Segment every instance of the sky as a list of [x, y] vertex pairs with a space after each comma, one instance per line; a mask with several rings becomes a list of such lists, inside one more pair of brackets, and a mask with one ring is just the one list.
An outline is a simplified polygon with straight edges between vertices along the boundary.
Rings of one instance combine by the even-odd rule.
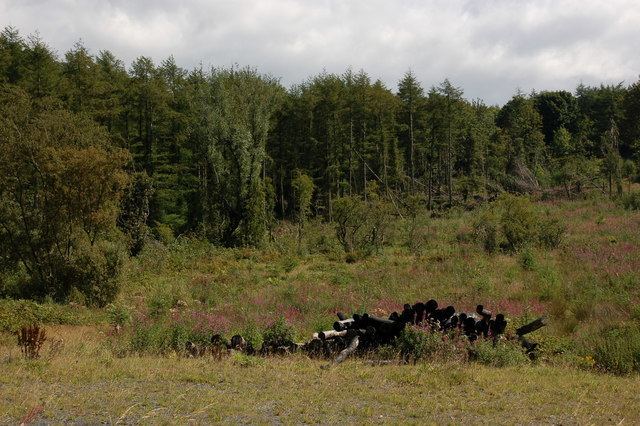
[[138, 56], [148, 56], [158, 63], [171, 54], [182, 67], [248, 65], [279, 78], [286, 87], [325, 71], [333, 73], [364, 69], [373, 80], [380, 79], [393, 91], [405, 72], [410, 69], [426, 89], [447, 79], [463, 89], [466, 99], [483, 99], [487, 104], [502, 104], [518, 91], [529, 93], [533, 90], [574, 90], [579, 83], [588, 85], [634, 83], [640, 76], [640, 0], [554, 0], [266, 0], [260, 1], [236, 0], [0, 0], [0, 27], [13, 26], [25, 36], [36, 32], [61, 58], [79, 39], [93, 53], [108, 49], [128, 65]]

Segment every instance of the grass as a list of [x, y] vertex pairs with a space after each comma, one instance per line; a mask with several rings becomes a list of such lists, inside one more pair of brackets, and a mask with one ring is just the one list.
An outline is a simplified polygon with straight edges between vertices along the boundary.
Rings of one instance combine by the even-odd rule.
[[0, 378], [0, 423], [16, 423], [35, 406], [44, 408], [37, 421], [58, 423], [80, 419], [88, 423], [165, 423], [182, 424], [192, 421], [199, 423], [221, 422], [236, 423], [359, 423], [370, 422], [393, 423], [464, 423], [468, 422], [517, 423], [636, 423], [640, 421], [640, 409], [637, 405], [638, 376], [618, 377], [546, 365], [497, 368], [469, 365], [419, 363], [413, 366], [399, 365], [371, 365], [365, 360], [352, 360], [330, 370], [321, 369], [322, 361], [315, 361], [302, 357], [268, 358], [260, 362], [244, 362], [233, 357], [217, 361], [207, 358], [190, 359], [173, 356], [158, 357], [152, 356], [116, 358], [98, 342], [101, 331], [91, 327], [54, 327], [51, 334], [65, 340], [64, 349], [54, 357], [33, 361], [21, 360], [10, 346], [3, 346], [0, 359], [3, 374]]
[[[636, 390], [640, 384], [637, 371], [623, 377], [604, 373], [628, 374], [637, 361], [636, 344], [625, 336], [640, 336], [640, 213], [601, 198], [580, 200], [539, 202], [538, 207], [563, 221], [567, 231], [560, 246], [554, 249], [532, 246], [515, 253], [488, 253], [471, 237], [475, 212], [453, 210], [437, 220], [421, 215], [413, 227], [399, 219], [390, 231], [387, 243], [380, 253], [348, 264], [327, 223], [313, 222], [306, 225], [302, 250], [298, 253], [295, 226], [284, 223], [275, 230], [275, 241], [259, 249], [222, 249], [201, 241], [181, 237], [167, 245], [153, 243], [127, 265], [119, 298], [108, 310], [92, 310], [76, 306], [0, 301], [0, 423], [16, 423], [33, 407], [45, 407], [36, 419], [56, 423], [81, 419], [86, 422], [207, 423], [217, 421], [236, 423], [312, 422], [453, 423], [471, 422], [522, 423], [640, 423]], [[531, 336], [541, 347], [538, 363], [520, 359], [521, 354], [482, 347], [476, 362], [457, 362], [441, 357], [411, 365], [371, 365], [370, 360], [350, 360], [332, 370], [319, 369], [324, 362], [297, 356], [278, 358], [229, 357], [222, 360], [185, 358], [174, 350], [188, 336], [221, 332], [228, 337], [236, 332], [259, 339], [261, 332], [283, 316], [300, 341], [315, 331], [330, 328], [336, 312], [368, 311], [381, 316], [402, 308], [402, 304], [431, 298], [470, 311], [479, 303], [510, 318], [510, 329], [541, 314], [549, 317], [550, 325]], [[10, 331], [27, 320], [46, 324], [48, 337], [40, 360], [23, 361]], [[174, 330], [176, 345], [158, 341], [154, 350], [130, 351], [131, 334], [148, 323], [160, 330]], [[123, 326], [121, 334], [115, 335], [109, 320]], [[605, 333], [622, 337], [615, 341], [600, 337]], [[415, 239], [407, 241], [410, 227]]]

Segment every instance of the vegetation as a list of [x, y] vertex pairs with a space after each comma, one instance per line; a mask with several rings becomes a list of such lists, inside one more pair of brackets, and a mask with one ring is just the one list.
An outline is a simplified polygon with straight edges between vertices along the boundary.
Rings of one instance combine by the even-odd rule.
[[[59, 423], [55, 408], [81, 416], [77, 401], [61, 394], [57, 379], [82, 398], [83, 407], [105, 407], [104, 395], [113, 395], [109, 408], [87, 421], [220, 421], [233, 395], [243, 395], [234, 421], [256, 421], [255, 411], [276, 422], [283, 416], [301, 422], [371, 418], [393, 422], [438, 412], [443, 421], [495, 420], [508, 413], [515, 422], [548, 421], [561, 394], [569, 407], [554, 422], [638, 421], [634, 390], [639, 369], [640, 231], [638, 176], [640, 156], [640, 83], [514, 95], [503, 107], [465, 100], [463, 91], [447, 79], [427, 89], [408, 71], [394, 92], [362, 71], [316, 75], [286, 90], [272, 77], [250, 68], [181, 69], [171, 57], [157, 65], [142, 56], [127, 67], [106, 50], [93, 55], [80, 43], [59, 59], [38, 36], [26, 39], [8, 27], [0, 35], [0, 289], [0, 360], [2, 364], [0, 422], [15, 422], [27, 411], [44, 405], [44, 419]], [[317, 362], [301, 357], [265, 360], [242, 354], [218, 361], [184, 359], [186, 342], [202, 346], [216, 333], [228, 337], [239, 332], [255, 348], [272, 347], [330, 328], [336, 311], [387, 315], [405, 303], [432, 298], [471, 311], [477, 303], [507, 315], [510, 330], [537, 315], [547, 314], [551, 325], [537, 333], [541, 356], [532, 362], [513, 341], [469, 343], [414, 328], [366, 361], [414, 362], [414, 367], [364, 365], [364, 361], [343, 364], [339, 373], [321, 373]], [[34, 325], [48, 329], [38, 359], [24, 360], [15, 356], [17, 330]], [[340, 405], [334, 412], [326, 408], [335, 388], [366, 403]], [[492, 382], [506, 384], [501, 396], [471, 385]], [[303, 383], [293, 403], [285, 386]], [[435, 399], [415, 390], [433, 384]], [[185, 402], [173, 411], [157, 411], [178, 400]]]

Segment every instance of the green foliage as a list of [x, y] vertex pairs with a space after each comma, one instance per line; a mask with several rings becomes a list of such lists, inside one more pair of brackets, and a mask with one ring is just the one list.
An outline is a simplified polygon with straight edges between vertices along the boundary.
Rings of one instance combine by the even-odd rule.
[[61, 305], [50, 303], [44, 303], [42, 304], [27, 300], [0, 299], [0, 331], [11, 332], [15, 332], [22, 327], [34, 324], [61, 324], [74, 325], [91, 324], [101, 320], [99, 315], [92, 311], [79, 307], [71, 307], [67, 305]]
[[27, 95], [20, 90], [4, 88], [0, 93], [0, 152], [4, 160], [0, 165], [0, 246], [2, 250], [0, 268], [10, 271], [23, 270], [29, 278], [28, 284], [19, 290], [24, 297], [39, 297], [50, 296], [59, 301], [66, 300], [74, 287], [83, 293], [89, 303], [101, 306], [112, 300], [117, 291], [119, 272], [123, 261], [115, 226], [118, 202], [128, 179], [123, 168], [129, 157], [126, 151], [113, 147], [104, 130], [85, 118], [62, 110], [38, 111]]
[[272, 347], [282, 346], [294, 341], [295, 335], [294, 329], [286, 322], [285, 318], [281, 316], [272, 324], [263, 331], [262, 336], [263, 345], [268, 345]]
[[396, 346], [399, 350], [402, 357], [406, 360], [410, 360], [414, 362], [422, 360], [429, 360], [433, 358], [437, 352], [441, 350], [443, 345], [442, 336], [438, 333], [434, 333], [422, 330], [416, 327], [406, 327], [396, 341]]
[[538, 244], [547, 248], [554, 248], [559, 245], [565, 232], [564, 227], [557, 219], [544, 216], [528, 198], [515, 196], [506, 194], [502, 196], [495, 202], [484, 208], [474, 223], [474, 232], [478, 240], [482, 242], [486, 251], [493, 252], [499, 249], [509, 252], [514, 252], [534, 244]]
[[640, 191], [635, 191], [623, 195], [620, 200], [621, 205], [628, 210], [640, 210]]
[[147, 225], [147, 221], [149, 214], [149, 201], [153, 192], [152, 181], [145, 172], [133, 174], [129, 186], [125, 192], [121, 202], [119, 214], [117, 221], [118, 227], [124, 232], [128, 239], [128, 245], [130, 254], [134, 256], [140, 253], [148, 236], [149, 230]]
[[106, 306], [106, 311], [109, 323], [115, 326], [124, 326], [130, 323], [132, 318], [130, 310], [127, 306], [121, 303], [112, 303]]
[[279, 103], [281, 91], [276, 81], [270, 77], [259, 75], [255, 70], [247, 68], [239, 69], [216, 69], [207, 80], [207, 87], [198, 100], [204, 121], [196, 131], [204, 136], [199, 149], [203, 150], [202, 167], [206, 172], [201, 186], [202, 224], [206, 234], [213, 240], [228, 246], [245, 245], [254, 245], [261, 242], [266, 232], [265, 202], [265, 191], [261, 173], [265, 157], [266, 141], [271, 125], [271, 119]]
[[199, 346], [204, 346], [210, 341], [211, 335], [211, 330], [204, 329], [196, 326], [188, 316], [183, 317], [165, 317], [154, 320], [142, 318], [133, 321], [131, 329], [125, 338], [129, 338], [129, 349], [135, 353], [147, 353], [164, 354], [172, 351], [180, 353], [185, 349], [186, 342], [190, 341]]
[[538, 241], [541, 246], [550, 249], [557, 248], [562, 242], [566, 232], [566, 227], [559, 219], [551, 217], [540, 218], [538, 229]]
[[530, 271], [534, 269], [536, 265], [536, 261], [533, 252], [529, 249], [524, 249], [520, 254], [520, 265], [521, 265], [523, 269]]
[[523, 365], [530, 362], [518, 342], [500, 341], [494, 346], [492, 341], [488, 340], [483, 340], [477, 342], [474, 346], [474, 359], [481, 364], [496, 367], [505, 367]]
[[370, 255], [375, 251], [380, 250], [384, 243], [389, 223], [390, 215], [390, 208], [384, 201], [377, 199], [366, 201], [359, 197], [341, 197], [334, 202], [334, 216], [336, 235], [344, 250], [348, 255], [358, 257]]
[[640, 327], [636, 324], [629, 324], [610, 328], [605, 330], [594, 338], [592, 343], [593, 355], [596, 367], [608, 372], [621, 375], [629, 374], [633, 372], [640, 372]]
[[294, 200], [296, 221], [299, 223], [304, 223], [307, 219], [311, 211], [311, 204], [314, 188], [313, 180], [307, 175], [301, 171], [297, 171], [294, 178], [291, 183]]

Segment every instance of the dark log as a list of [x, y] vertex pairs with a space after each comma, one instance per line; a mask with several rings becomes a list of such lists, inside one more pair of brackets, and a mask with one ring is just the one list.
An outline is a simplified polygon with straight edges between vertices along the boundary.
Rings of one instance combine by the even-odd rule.
[[347, 319], [347, 317], [344, 313], [340, 312], [337, 312], [336, 314], [340, 321], [343, 321]]
[[213, 347], [214, 346], [218, 346], [227, 348], [229, 347], [229, 343], [224, 337], [219, 334], [213, 334], [210, 340]]
[[482, 317], [483, 319], [487, 319], [487, 322], [492, 316], [492, 315], [491, 311], [488, 310], [483, 307], [483, 305], [477, 305], [476, 309], [476, 313]]
[[240, 335], [235, 335], [231, 337], [230, 348], [233, 349], [238, 349], [242, 350], [246, 346], [246, 342], [244, 338]]
[[490, 323], [490, 330], [492, 335], [494, 336], [498, 336], [504, 333], [507, 325], [507, 321], [504, 319], [504, 315], [502, 314], [497, 314], [495, 320], [491, 320]]
[[482, 335], [484, 338], [488, 337], [489, 329], [489, 323], [486, 317], [481, 320], [477, 322], [476, 321], [475, 328], [476, 332], [478, 335]]
[[358, 326], [360, 328], [365, 328], [370, 326], [375, 328], [377, 334], [388, 337], [393, 336], [397, 336], [401, 332], [405, 325], [405, 323], [401, 321], [395, 321], [374, 316], [364, 313], [361, 322]]
[[516, 330], [516, 334], [519, 336], [523, 336], [537, 330], [542, 327], [546, 325], [547, 325], [547, 321], [545, 317], [541, 317], [532, 322], [521, 327]]
[[324, 342], [318, 338], [314, 338], [305, 344], [303, 349], [308, 355], [313, 356], [318, 356], [322, 354], [324, 346]]
[[462, 328], [463, 328], [463, 332], [467, 335], [475, 334], [476, 327], [476, 322], [474, 318], [469, 316], [464, 319], [464, 320]]
[[425, 309], [426, 315], [427, 317], [431, 316], [431, 314], [437, 310], [438, 306], [438, 304], [436, 300], [432, 299], [425, 303]]
[[409, 323], [414, 324], [415, 322], [415, 313], [413, 309], [410, 304], [405, 304], [403, 308], [403, 310], [400, 316], [399, 320], [405, 323]]
[[525, 348], [527, 354], [531, 352], [535, 351], [538, 346], [538, 343], [533, 342], [521, 336], [520, 340], [523, 348]]
[[445, 322], [442, 327], [444, 331], [457, 327], [459, 319], [457, 318], [459, 317], [454, 315]]
[[462, 327], [463, 326], [465, 321], [467, 318], [467, 314], [463, 312], [459, 314], [458, 315], [458, 327]]
[[446, 308], [440, 309], [437, 310], [433, 312], [431, 316], [442, 324], [443, 324], [450, 318], [455, 314], [455, 308], [452, 306], [447, 306]]
[[412, 306], [415, 313], [415, 322], [416, 324], [420, 324], [424, 319], [425, 313], [425, 304], [421, 302], [418, 302]]

